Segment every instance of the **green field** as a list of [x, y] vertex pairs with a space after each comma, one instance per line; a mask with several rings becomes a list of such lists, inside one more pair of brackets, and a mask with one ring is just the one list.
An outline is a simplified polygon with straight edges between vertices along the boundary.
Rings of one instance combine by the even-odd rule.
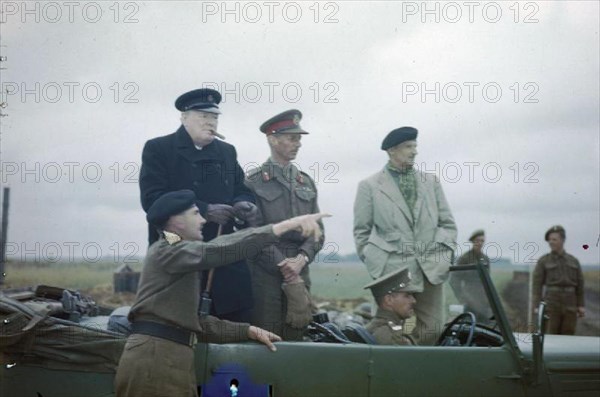
[[[113, 262], [83, 263], [60, 263], [46, 264], [38, 263], [8, 262], [6, 269], [5, 288], [22, 287], [40, 284], [44, 284], [85, 291], [100, 290], [110, 290], [112, 285], [113, 273], [121, 264]], [[322, 265], [318, 263], [311, 265], [312, 294], [319, 299], [332, 299], [336, 300], [370, 298], [370, 293], [362, 288], [371, 280], [364, 266], [354, 263], [341, 263], [333, 265]], [[500, 292], [503, 287], [512, 277], [512, 272], [504, 270], [492, 271], [492, 278], [497, 288]], [[448, 290], [447, 298], [448, 304], [455, 301], [452, 293]], [[141, 270], [141, 263], [135, 263], [130, 266], [135, 270]], [[600, 273], [596, 273], [597, 280]]]

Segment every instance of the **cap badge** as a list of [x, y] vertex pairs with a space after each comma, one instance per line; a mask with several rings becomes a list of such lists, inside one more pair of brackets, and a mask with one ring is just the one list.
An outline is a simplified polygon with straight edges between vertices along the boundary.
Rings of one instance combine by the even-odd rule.
[[295, 114], [292, 121], [293, 121], [294, 125], [299, 125], [300, 119], [299, 115]]

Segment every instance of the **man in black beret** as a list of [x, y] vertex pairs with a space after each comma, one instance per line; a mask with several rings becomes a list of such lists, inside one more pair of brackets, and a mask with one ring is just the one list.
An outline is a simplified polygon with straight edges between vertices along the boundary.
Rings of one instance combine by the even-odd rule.
[[546, 231], [545, 238], [549, 245], [551, 252], [539, 258], [533, 273], [532, 286], [532, 301], [534, 313], [537, 313], [537, 309], [542, 297], [546, 304], [549, 319], [547, 333], [554, 334], [574, 335], [576, 330], [577, 317], [585, 317], [584, 296], [584, 279], [580, 263], [576, 258], [565, 251], [564, 246], [566, 235], [565, 229], [559, 225], [555, 225]]
[[413, 277], [411, 284], [420, 292], [416, 294], [417, 303], [415, 309], [417, 323], [412, 338], [421, 345], [434, 344], [445, 324], [445, 313], [443, 305], [443, 282], [447, 280], [457, 234], [456, 225], [439, 181], [435, 175], [425, 173], [415, 169], [414, 164], [417, 153], [417, 130], [412, 127], [401, 127], [390, 132], [382, 142], [381, 149], [387, 152], [388, 162], [382, 170], [359, 183], [354, 208], [354, 236], [357, 252], [373, 279], [379, 278], [389, 273], [408, 268]]
[[364, 289], [370, 289], [377, 305], [377, 311], [374, 318], [366, 325], [366, 329], [372, 334], [378, 344], [387, 345], [413, 345], [415, 344], [411, 337], [406, 333], [405, 326], [405, 320], [414, 315], [414, 307], [416, 303], [414, 292], [418, 291], [411, 283], [410, 271], [404, 269], [387, 274], [365, 286]]
[[[191, 189], [196, 196], [196, 204], [207, 223], [204, 229], [204, 239], [209, 241], [216, 237], [220, 226], [223, 234], [230, 234], [235, 227], [239, 228], [256, 225], [257, 210], [253, 194], [244, 184], [244, 173], [237, 160], [237, 155], [235, 147], [222, 141], [224, 137], [217, 132], [218, 120], [220, 112], [221, 93], [211, 89], [198, 89], [186, 93], [177, 98], [175, 106], [181, 113], [181, 127], [174, 133], [147, 141], [143, 150], [140, 177], [141, 204], [146, 212], [158, 198], [165, 193], [181, 189]], [[251, 308], [253, 304], [250, 274], [246, 263], [221, 267], [215, 271], [211, 287], [212, 301], [211, 314], [234, 321], [250, 321]], [[158, 235], [154, 227], [149, 224], [149, 245], [158, 240]]]
[[306, 215], [257, 228], [248, 228], [238, 232], [216, 238], [209, 242], [203, 242], [203, 227], [206, 223], [197, 206], [195, 192], [188, 190], [165, 193], [148, 209], [147, 220], [160, 231], [160, 239], [151, 245], [145, 259], [136, 299], [128, 315], [133, 327], [119, 363], [115, 380], [116, 395], [129, 397], [142, 396], [197, 396], [194, 362], [194, 346], [198, 338], [203, 342], [224, 343], [253, 339], [265, 344], [272, 350], [276, 350], [272, 342], [281, 340], [278, 336], [262, 329], [242, 323], [235, 323], [210, 316], [198, 317], [197, 310], [199, 303], [201, 270], [222, 266], [239, 261], [246, 255], [259, 251], [261, 247], [273, 243], [283, 234], [295, 231], [313, 240], [319, 240], [321, 232], [318, 222], [325, 214]]

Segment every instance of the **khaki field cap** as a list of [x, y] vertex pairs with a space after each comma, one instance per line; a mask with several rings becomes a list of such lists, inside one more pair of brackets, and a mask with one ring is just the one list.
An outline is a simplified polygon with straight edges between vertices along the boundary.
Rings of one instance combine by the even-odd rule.
[[396, 292], [417, 292], [417, 290], [410, 285], [411, 277], [409, 269], [402, 269], [397, 271], [392, 272], [381, 277], [366, 285], [363, 289], [370, 289], [374, 297], [381, 297]]

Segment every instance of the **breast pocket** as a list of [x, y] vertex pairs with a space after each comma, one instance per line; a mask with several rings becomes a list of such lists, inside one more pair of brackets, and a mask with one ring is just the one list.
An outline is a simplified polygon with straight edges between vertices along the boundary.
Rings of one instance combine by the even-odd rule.
[[551, 262], [545, 264], [546, 278], [546, 284], [554, 285], [559, 283], [561, 279], [560, 270], [557, 263]]
[[576, 284], [578, 283], [578, 279], [579, 267], [576, 263], [568, 262], [567, 261], [566, 267], [566, 271], [568, 279], [570, 283]]
[[258, 187], [254, 192], [260, 204], [264, 224], [275, 223], [283, 220], [289, 218], [286, 210], [289, 205], [285, 203], [285, 196], [282, 187], [269, 184], [262, 184], [259, 189]]
[[316, 197], [316, 192], [309, 188], [304, 187], [295, 189], [295, 194], [298, 198], [297, 203], [298, 201], [298, 215], [308, 214], [313, 212], [314, 205], [314, 201]]

